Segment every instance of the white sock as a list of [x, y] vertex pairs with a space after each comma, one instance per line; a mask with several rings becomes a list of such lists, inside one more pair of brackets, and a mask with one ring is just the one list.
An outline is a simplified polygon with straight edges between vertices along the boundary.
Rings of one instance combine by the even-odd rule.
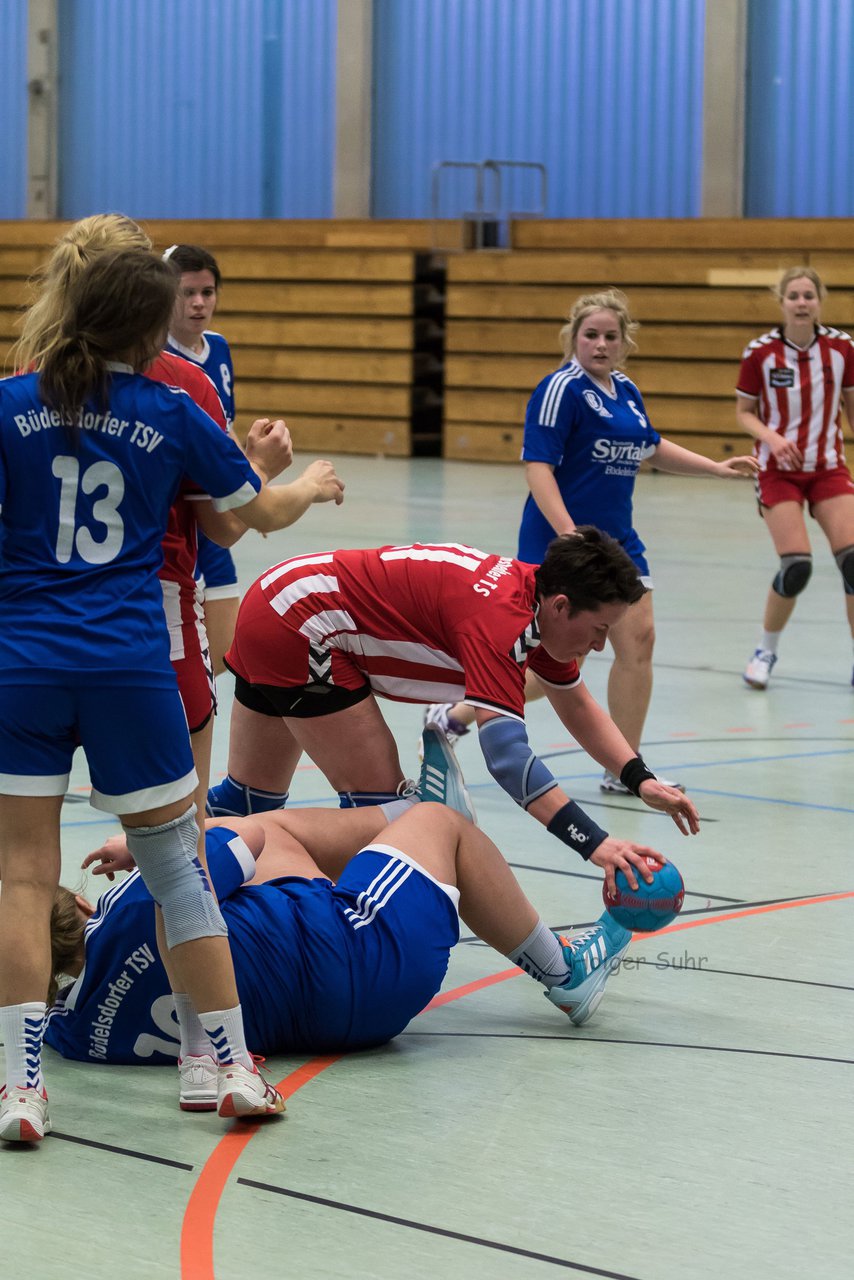
[[176, 1016], [179, 1024], [181, 1039], [179, 1055], [181, 1059], [191, 1056], [203, 1056], [216, 1057], [215, 1052], [209, 1036], [201, 1023], [189, 996], [184, 993], [173, 993], [173, 1000]]
[[421, 797], [415, 794], [411, 796], [404, 797], [379, 805], [385, 819], [389, 823], [401, 816], [416, 804], [420, 802]]
[[538, 981], [550, 988], [561, 985], [569, 979], [570, 969], [564, 958], [562, 947], [556, 935], [540, 920], [530, 935], [516, 948], [507, 955], [509, 959]]
[[246, 1046], [241, 1007], [239, 1004], [231, 1009], [198, 1013], [199, 1020], [210, 1039], [218, 1065], [237, 1063], [251, 1069], [253, 1065], [252, 1057]]
[[779, 631], [775, 632], [763, 631], [759, 647], [764, 650], [776, 655], [778, 645], [782, 632]]
[[7, 1088], [16, 1087], [32, 1087], [40, 1090], [44, 1088], [41, 1066], [41, 1052], [46, 1012], [46, 1002], [35, 1001], [0, 1008], [0, 1036], [5, 1048]]

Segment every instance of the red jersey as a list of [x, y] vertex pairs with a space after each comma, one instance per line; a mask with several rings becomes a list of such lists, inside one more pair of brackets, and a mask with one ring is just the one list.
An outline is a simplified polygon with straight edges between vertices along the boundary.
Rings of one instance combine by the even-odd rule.
[[[164, 562], [159, 574], [160, 579], [179, 584], [183, 614], [185, 601], [191, 605], [195, 595], [194, 573], [197, 555], [197, 526], [192, 504], [192, 495], [202, 496], [186, 481], [170, 512], [169, 521], [163, 543]], [[167, 352], [162, 352], [144, 372], [150, 379], [184, 389], [200, 407], [225, 431], [227, 427], [225, 415], [213, 383], [201, 369]]]
[[[841, 396], [844, 389], [854, 388], [854, 343], [848, 333], [818, 325], [813, 340], [806, 349], [799, 348], [786, 339], [781, 328], [765, 334], [750, 343], [743, 355], [737, 390], [738, 394], [759, 400], [757, 415], [766, 426], [796, 443], [804, 458], [802, 470], [807, 472], [821, 471], [845, 465], [841, 425]], [[778, 471], [779, 465], [766, 444], [754, 441], [754, 454], [763, 470]]]
[[[524, 673], [528, 666], [548, 685], [569, 688], [580, 682], [578, 663], [559, 663], [541, 646], [536, 621], [535, 566], [454, 543], [382, 547], [368, 550], [347, 550], [296, 557], [271, 568], [256, 582], [247, 599], [260, 590], [271, 611], [268, 643], [262, 644], [270, 669], [251, 672], [251, 681], [281, 685], [300, 684], [319, 678], [352, 688], [355, 666], [376, 694], [398, 701], [425, 703], [463, 701], [522, 720], [524, 716]], [[283, 630], [304, 642], [304, 660], [293, 660]]]

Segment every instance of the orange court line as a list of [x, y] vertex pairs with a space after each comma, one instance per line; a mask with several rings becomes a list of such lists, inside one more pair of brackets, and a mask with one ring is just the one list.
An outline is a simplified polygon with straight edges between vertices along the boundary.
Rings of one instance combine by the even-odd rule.
[[[226, 1183], [238, 1159], [264, 1122], [238, 1122], [218, 1143], [204, 1165], [191, 1193], [183, 1219], [180, 1248], [181, 1280], [215, 1280], [213, 1253], [215, 1218]], [[854, 890], [743, 909], [675, 923], [651, 934], [635, 934], [635, 938], [647, 938], [788, 909], [854, 898]], [[285, 1100], [346, 1055], [339, 1054], [314, 1058], [284, 1078], [276, 1087]], [[478, 979], [435, 997], [422, 1012], [427, 1012], [511, 978], [523, 976], [523, 970], [514, 967]]]

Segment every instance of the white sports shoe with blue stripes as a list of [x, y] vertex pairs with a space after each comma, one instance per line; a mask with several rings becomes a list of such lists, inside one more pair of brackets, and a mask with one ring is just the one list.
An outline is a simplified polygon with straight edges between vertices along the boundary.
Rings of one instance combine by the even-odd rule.
[[592, 1016], [601, 1000], [608, 977], [618, 965], [631, 940], [632, 934], [617, 923], [606, 911], [595, 925], [571, 938], [558, 934], [566, 961], [570, 968], [570, 979], [566, 984], [548, 989], [545, 993], [546, 997], [566, 1014], [575, 1025], [582, 1025]]
[[425, 725], [422, 734], [423, 755], [418, 790], [423, 801], [433, 801], [444, 804], [476, 824], [476, 812], [466, 787], [460, 766], [441, 726], [431, 723]]

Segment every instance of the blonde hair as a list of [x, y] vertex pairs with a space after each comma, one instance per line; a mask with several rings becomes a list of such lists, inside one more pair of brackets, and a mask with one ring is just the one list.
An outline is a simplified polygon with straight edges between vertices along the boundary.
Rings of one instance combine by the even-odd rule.
[[805, 278], [809, 279], [814, 286], [820, 300], [824, 299], [827, 294], [826, 288], [818, 273], [811, 267], [800, 265], [788, 268], [782, 275], [773, 290], [775, 298], [781, 303], [784, 298], [787, 289], [794, 279]]
[[617, 288], [610, 287], [599, 292], [581, 296], [574, 303], [568, 317], [568, 323], [561, 329], [559, 337], [565, 358], [574, 356], [577, 336], [581, 326], [587, 316], [599, 310], [609, 310], [617, 316], [624, 350], [620, 360], [621, 364], [632, 351], [638, 349], [632, 336], [640, 326], [631, 317], [628, 308], [628, 300], [625, 294]]
[[57, 241], [47, 261], [29, 283], [37, 295], [23, 319], [21, 334], [10, 354], [14, 368], [21, 370], [39, 369], [58, 336], [63, 312], [69, 291], [88, 264], [105, 251], [124, 249], [152, 250], [151, 239], [136, 222], [123, 214], [96, 214], [78, 221]]
[[62, 886], [57, 886], [50, 918], [51, 973], [47, 997], [48, 1008], [55, 1003], [60, 979], [70, 975], [69, 970], [78, 968], [84, 933], [84, 922], [77, 904], [75, 894]]

